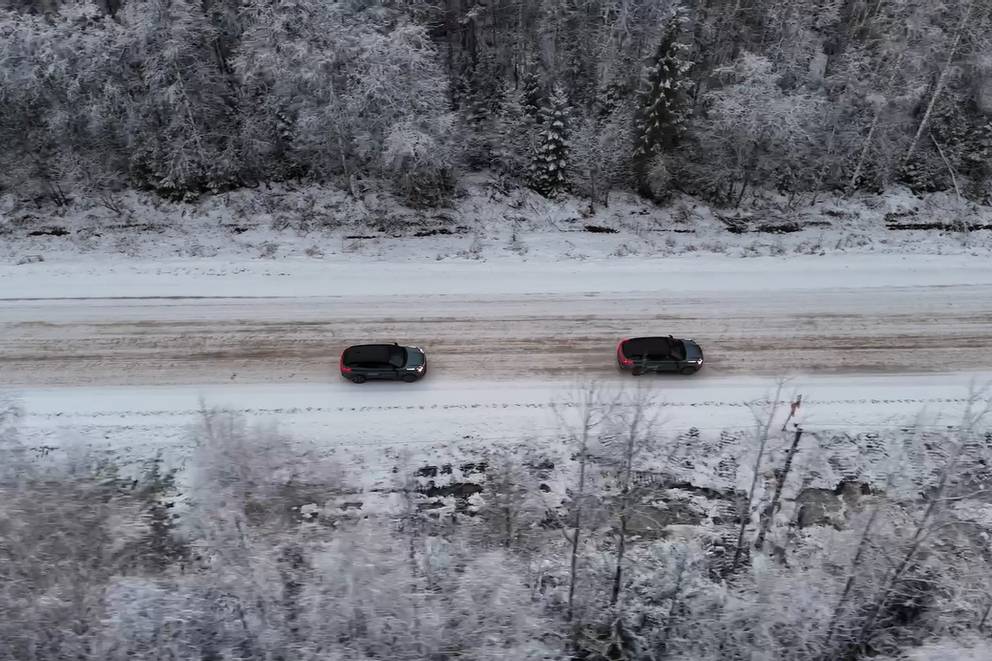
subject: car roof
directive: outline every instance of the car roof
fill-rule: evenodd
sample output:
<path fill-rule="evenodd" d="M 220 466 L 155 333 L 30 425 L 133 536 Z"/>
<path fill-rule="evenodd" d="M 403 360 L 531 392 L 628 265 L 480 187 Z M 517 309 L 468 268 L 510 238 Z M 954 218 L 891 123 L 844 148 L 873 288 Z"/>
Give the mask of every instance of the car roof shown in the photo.
<path fill-rule="evenodd" d="M 389 362 L 390 357 L 403 348 L 393 344 L 369 344 L 367 345 L 358 345 L 347 348 L 344 352 L 343 359 L 345 363 L 362 363 L 367 362 L 384 363 Z"/>
<path fill-rule="evenodd" d="M 656 354 L 669 355 L 680 340 L 669 337 L 639 337 L 626 340 L 623 344 L 623 351 L 626 356 L 634 356 L 648 354 Z"/>

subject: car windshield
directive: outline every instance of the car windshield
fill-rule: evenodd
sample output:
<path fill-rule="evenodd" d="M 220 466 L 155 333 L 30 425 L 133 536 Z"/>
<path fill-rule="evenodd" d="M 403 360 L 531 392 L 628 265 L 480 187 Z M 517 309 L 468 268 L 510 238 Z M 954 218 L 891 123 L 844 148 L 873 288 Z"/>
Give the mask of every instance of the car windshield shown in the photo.
<path fill-rule="evenodd" d="M 407 352 L 405 348 L 401 347 L 391 347 L 390 349 L 388 362 L 391 366 L 399 368 L 406 366 L 407 356 Z"/>
<path fill-rule="evenodd" d="M 406 353 L 406 367 L 416 367 L 422 365 L 424 362 L 424 355 L 422 352 L 414 350 L 408 350 Z"/>

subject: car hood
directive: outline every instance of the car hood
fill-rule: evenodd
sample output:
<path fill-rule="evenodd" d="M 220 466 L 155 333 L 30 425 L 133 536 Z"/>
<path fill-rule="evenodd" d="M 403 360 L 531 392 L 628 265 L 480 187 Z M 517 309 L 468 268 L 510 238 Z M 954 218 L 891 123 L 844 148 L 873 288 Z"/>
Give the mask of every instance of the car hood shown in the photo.
<path fill-rule="evenodd" d="M 686 360 L 694 360 L 703 358 L 703 353 L 701 347 L 693 341 L 689 340 L 684 340 L 683 342 L 686 354 Z"/>
<path fill-rule="evenodd" d="M 417 367 L 426 363 L 426 355 L 424 351 L 418 347 L 405 347 L 407 359 L 404 368 L 410 368 Z"/>

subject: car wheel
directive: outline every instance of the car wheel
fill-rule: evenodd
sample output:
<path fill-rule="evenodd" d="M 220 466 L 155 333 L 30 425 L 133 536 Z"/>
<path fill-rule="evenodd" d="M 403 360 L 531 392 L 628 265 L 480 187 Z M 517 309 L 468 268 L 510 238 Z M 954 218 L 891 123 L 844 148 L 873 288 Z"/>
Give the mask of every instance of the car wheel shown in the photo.
<path fill-rule="evenodd" d="M 644 374 L 644 370 L 639 368 L 636 368 L 632 370 L 631 374 L 634 376 L 640 376 Z"/>
<path fill-rule="evenodd" d="M 698 370 L 698 368 L 692 367 L 685 367 L 681 370 L 681 374 L 686 375 L 690 375 L 695 374 Z"/>
<path fill-rule="evenodd" d="M 418 380 L 417 376 L 413 374 L 406 374 L 402 376 L 402 380 L 407 383 L 412 383 Z"/>
<path fill-rule="evenodd" d="M 353 383 L 360 384 L 366 382 L 366 377 L 362 375 L 354 375 L 350 377 L 350 379 Z"/>

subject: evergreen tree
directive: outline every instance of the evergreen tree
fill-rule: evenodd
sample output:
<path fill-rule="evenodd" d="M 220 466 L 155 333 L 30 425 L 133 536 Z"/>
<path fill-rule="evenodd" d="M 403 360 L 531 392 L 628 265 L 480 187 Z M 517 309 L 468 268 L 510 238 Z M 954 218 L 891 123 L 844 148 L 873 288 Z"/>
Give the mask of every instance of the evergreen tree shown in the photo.
<path fill-rule="evenodd" d="M 176 561 L 185 559 L 189 551 L 177 533 L 173 502 L 179 495 L 176 479 L 176 468 L 163 470 L 161 457 L 157 456 L 148 462 L 144 475 L 137 483 L 136 496 L 141 505 L 142 517 L 147 526 L 147 531 L 133 544 L 130 549 L 136 563 L 150 570 L 162 571 Z"/>
<path fill-rule="evenodd" d="M 525 177 L 528 170 L 529 161 L 536 148 L 537 124 L 535 114 L 527 110 L 525 90 L 521 87 L 504 89 L 496 124 L 497 143 L 494 155 L 495 165 L 499 173 L 505 177 Z"/>
<path fill-rule="evenodd" d="M 636 125 L 636 139 L 634 155 L 636 173 L 642 187 L 652 160 L 661 152 L 670 150 L 678 144 L 691 111 L 689 96 L 692 82 L 688 75 L 692 67 L 688 44 L 683 41 L 682 18 L 677 16 L 665 32 L 646 71 L 646 86 L 641 94 L 639 115 Z"/>
<path fill-rule="evenodd" d="M 543 94 L 540 78 L 533 68 L 528 68 L 526 72 L 521 76 L 520 88 L 522 95 L 522 104 L 526 112 L 533 118 L 538 119 L 540 114 L 540 110 L 542 106 Z"/>
<path fill-rule="evenodd" d="M 483 54 L 466 75 L 465 91 L 460 100 L 462 116 L 467 124 L 469 134 L 465 150 L 466 161 L 471 168 L 486 168 L 490 166 L 499 147 L 496 142 L 498 129 L 498 111 L 501 99 L 500 92 L 500 74 L 498 65 L 491 54 Z"/>
<path fill-rule="evenodd" d="M 541 109 L 541 130 L 539 134 L 539 143 L 531 165 L 531 187 L 546 197 L 554 198 L 568 189 L 568 160 L 569 154 L 568 131 L 568 122 L 569 112 L 568 99 L 564 90 L 560 85 L 555 85 L 547 104 Z"/>

